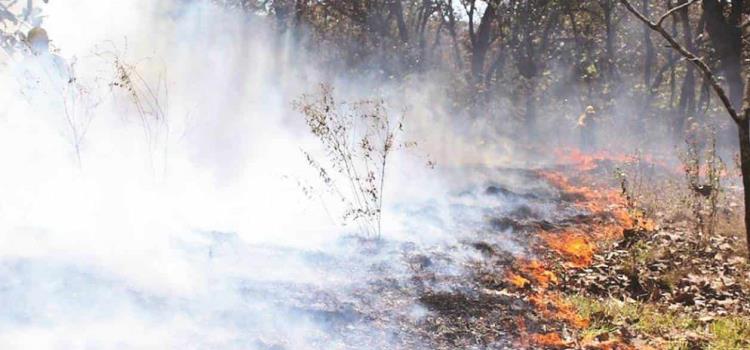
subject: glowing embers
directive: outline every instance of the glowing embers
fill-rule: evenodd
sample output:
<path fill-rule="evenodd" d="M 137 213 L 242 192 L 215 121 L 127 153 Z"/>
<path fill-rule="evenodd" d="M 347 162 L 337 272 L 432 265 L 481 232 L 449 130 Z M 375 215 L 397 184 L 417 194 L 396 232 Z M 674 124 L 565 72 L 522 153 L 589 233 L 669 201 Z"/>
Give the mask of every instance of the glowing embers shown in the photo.
<path fill-rule="evenodd" d="M 585 267 L 589 265 L 593 262 L 594 246 L 589 240 L 587 236 L 581 233 L 573 232 L 569 232 L 549 233 L 540 233 L 540 237 L 544 240 L 548 247 L 554 250 L 563 256 L 572 267 Z"/>
<path fill-rule="evenodd" d="M 607 161 L 622 163 L 627 163 L 635 160 L 635 156 L 622 154 L 613 154 L 603 150 L 592 153 L 585 153 L 578 149 L 574 148 L 562 148 L 554 151 L 557 158 L 558 163 L 571 166 L 576 170 L 584 172 L 592 171 L 599 167 L 600 163 Z M 650 156 L 647 160 L 651 160 Z"/>
<path fill-rule="evenodd" d="M 518 345 L 519 348 L 543 348 L 547 349 L 552 348 L 563 348 L 569 345 L 571 343 L 563 339 L 560 334 L 555 332 L 535 333 L 529 334 L 524 317 L 518 317 L 516 321 L 520 337 Z"/>
<path fill-rule="evenodd" d="M 539 171 L 538 176 L 560 191 L 561 199 L 565 201 L 575 203 L 576 206 L 589 211 L 593 214 L 608 211 L 625 204 L 618 191 L 610 189 L 608 190 L 598 190 L 590 187 L 573 185 L 568 178 L 559 172 L 553 171 Z"/>
<path fill-rule="evenodd" d="M 518 288 L 524 288 L 529 285 L 530 285 L 531 282 L 527 279 L 523 277 L 512 272 L 508 272 L 506 277 L 506 281 Z"/>
<path fill-rule="evenodd" d="M 578 315 L 574 306 L 570 303 L 564 300 L 561 295 L 555 292 L 543 291 L 530 296 L 529 300 L 536 308 L 536 309 L 542 316 L 565 322 L 571 326 L 577 328 L 586 328 L 589 324 L 589 320 Z"/>
<path fill-rule="evenodd" d="M 537 260 L 519 260 L 520 265 L 519 270 L 523 272 L 525 275 L 534 280 L 534 281 L 540 288 L 545 289 L 551 284 L 557 284 L 558 282 L 557 276 L 551 271 L 548 270 L 542 263 Z"/>
<path fill-rule="evenodd" d="M 560 192 L 558 206 L 565 208 L 575 207 L 579 214 L 548 226 L 536 233 L 540 243 L 537 251 L 544 261 L 520 259 L 515 261 L 513 272 L 506 273 L 507 286 L 515 286 L 531 305 L 539 319 L 544 319 L 544 327 L 535 327 L 527 332 L 524 318 L 519 318 L 520 341 L 523 348 L 541 348 L 550 349 L 571 347 L 593 349 L 633 349 L 630 345 L 623 343 L 621 339 L 572 339 L 570 334 L 561 330 L 566 329 L 584 329 L 589 327 L 589 320 L 579 315 L 575 307 L 559 289 L 557 276 L 550 267 L 557 269 L 583 268 L 592 265 L 597 247 L 596 243 L 618 238 L 628 231 L 653 231 L 656 225 L 639 211 L 634 203 L 625 198 L 617 188 L 609 185 L 606 176 L 607 170 L 599 167 L 606 161 L 613 163 L 628 161 L 628 157 L 620 157 L 603 154 L 587 155 L 574 150 L 559 158 L 567 162 L 564 167 L 553 170 L 542 170 L 537 172 L 538 176 Z"/>
<path fill-rule="evenodd" d="M 516 321 L 519 334 L 519 340 L 517 344 L 519 348 L 527 349 L 530 348 L 559 349 L 568 347 L 571 342 L 565 340 L 558 332 L 547 332 L 533 333 L 529 334 L 524 317 L 518 317 Z"/>
<path fill-rule="evenodd" d="M 550 347 L 564 347 L 569 343 L 564 341 L 558 333 L 551 333 L 541 334 L 537 333 L 531 335 L 531 341 L 534 345 Z"/>
<path fill-rule="evenodd" d="M 589 321 L 579 316 L 573 305 L 563 299 L 560 294 L 548 290 L 547 288 L 558 283 L 556 275 L 547 269 L 543 264 L 536 260 L 519 260 L 516 268 L 520 274 L 509 271 L 506 275 L 506 281 L 519 289 L 525 291 L 526 299 L 534 307 L 535 313 L 547 320 L 560 322 L 577 329 L 588 327 Z M 527 331 L 524 317 L 518 317 L 517 322 L 520 335 L 520 347 L 525 348 L 563 348 L 569 345 L 571 341 L 566 341 L 559 332 L 528 333 Z"/>

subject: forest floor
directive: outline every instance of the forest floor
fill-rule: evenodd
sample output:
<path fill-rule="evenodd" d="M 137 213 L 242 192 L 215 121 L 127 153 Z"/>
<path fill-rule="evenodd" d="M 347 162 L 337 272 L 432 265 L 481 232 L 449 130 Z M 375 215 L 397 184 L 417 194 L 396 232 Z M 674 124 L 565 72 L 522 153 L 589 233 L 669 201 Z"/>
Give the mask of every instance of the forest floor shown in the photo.
<path fill-rule="evenodd" d="M 684 174 L 663 162 L 628 156 L 587 155 L 571 150 L 559 155 L 553 166 L 531 167 L 464 167 L 442 173 L 454 185 L 438 207 L 433 202 L 401 209 L 411 222 L 439 222 L 439 237 L 432 243 L 383 239 L 377 240 L 350 237 L 339 243 L 342 254 L 299 253 L 301 265 L 319 272 L 337 283 L 246 283 L 243 292 L 248 301 L 261 302 L 316 327 L 316 331 L 305 330 L 305 345 L 311 348 L 384 349 L 750 349 L 750 273 L 736 195 L 738 189 L 726 185 L 715 206 L 713 225 L 695 219 L 708 213 L 704 195 L 688 192 Z M 288 340 L 286 321 L 275 331 L 259 330 L 255 348 L 273 350 L 300 348 Z M 287 258 L 295 253 L 286 250 L 268 255 Z M 429 225 L 418 228 L 430 237 Z M 450 208 L 445 216 L 438 208 Z M 258 254 L 256 249 L 240 256 Z"/>
<path fill-rule="evenodd" d="M 616 175 L 634 163 L 631 157 L 587 156 L 573 152 L 555 167 L 538 170 L 505 169 L 549 184 L 559 192 L 551 197 L 497 185 L 488 186 L 483 194 L 517 202 L 513 210 L 503 216 L 486 218 L 497 232 L 512 232 L 511 239 L 523 247 L 520 253 L 508 254 L 503 240 L 478 239 L 469 243 L 486 257 L 471 266 L 472 277 L 463 291 L 419 288 L 419 301 L 432 312 L 419 323 L 416 332 L 435 348 L 556 349 L 750 349 L 750 268 L 739 219 L 740 207 L 734 197 L 736 189 L 726 188 L 717 207 L 713 234 L 700 234 L 691 206 L 674 189 L 680 186 L 680 172 L 653 162 L 638 161 L 641 167 L 645 162 L 650 172 L 662 174 L 641 176 L 637 187 Z M 415 284 L 435 285 L 435 276 L 419 270 L 433 264 L 429 258 L 415 259 Z M 540 208 L 545 208 L 555 214 L 539 215 Z"/>

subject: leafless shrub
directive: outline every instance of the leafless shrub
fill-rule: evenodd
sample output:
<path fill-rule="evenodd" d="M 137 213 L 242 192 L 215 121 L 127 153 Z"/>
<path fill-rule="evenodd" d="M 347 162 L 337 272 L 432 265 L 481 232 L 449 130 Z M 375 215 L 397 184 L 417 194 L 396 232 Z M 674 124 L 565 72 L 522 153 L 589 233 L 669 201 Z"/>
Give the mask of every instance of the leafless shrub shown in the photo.
<path fill-rule="evenodd" d="M 379 99 L 358 101 L 353 103 L 339 102 L 334 99 L 333 88 L 323 83 L 318 92 L 311 95 L 306 94 L 294 103 L 295 108 L 302 113 L 310 131 L 322 144 L 326 156 L 322 159 L 318 159 L 308 152 L 303 151 L 308 163 L 316 172 L 325 188 L 345 204 L 344 221 L 355 223 L 366 237 L 380 237 L 383 205 L 383 190 L 388 162 L 393 151 L 413 146 L 415 143 L 398 143 L 398 135 L 403 132 L 403 114 L 397 117 L 391 116 L 383 100 Z"/>
<path fill-rule="evenodd" d="M 75 64 L 68 66 L 68 79 L 61 92 L 63 104 L 63 110 L 66 124 L 68 131 L 68 139 L 74 149 L 78 165 L 82 167 L 81 152 L 85 137 L 94 117 L 94 110 L 101 102 L 101 98 L 92 92 L 92 88 L 81 83 L 77 78 L 75 70 Z"/>
<path fill-rule="evenodd" d="M 740 190 L 733 189 L 732 176 L 739 176 L 728 171 L 718 153 L 713 128 L 691 123 L 686 136 L 685 149 L 676 152 L 681 164 L 681 172 L 672 170 L 672 165 L 656 163 L 647 159 L 639 152 L 635 152 L 630 159 L 615 171 L 615 176 L 620 184 L 622 195 L 626 202 L 631 218 L 637 223 L 638 217 L 652 218 L 663 224 L 681 226 L 683 222 L 688 224 L 691 232 L 700 238 L 695 242 L 706 243 L 712 235 L 737 235 L 737 228 L 742 226 Z"/>
<path fill-rule="evenodd" d="M 723 191 L 721 180 L 726 171 L 725 164 L 717 153 L 715 132 L 712 128 L 700 127 L 697 123 L 693 123 L 687 133 L 686 140 L 686 149 L 680 155 L 688 191 L 685 200 L 686 204 L 691 208 L 696 233 L 706 240 L 715 233 L 718 218 L 720 197 Z"/>
<path fill-rule="evenodd" d="M 621 190 L 621 195 L 625 202 L 626 209 L 629 216 L 633 221 L 637 229 L 648 227 L 649 219 L 655 218 L 661 214 L 662 208 L 655 205 L 663 200 L 660 196 L 664 194 L 659 191 L 654 191 L 654 187 L 657 187 L 655 181 L 661 181 L 653 178 L 656 172 L 655 163 L 645 160 L 641 150 L 637 150 L 629 156 L 627 161 L 615 169 L 614 174 L 617 181 L 619 182 Z"/>
<path fill-rule="evenodd" d="M 169 98 L 169 93 L 166 82 L 166 69 L 153 81 L 144 78 L 139 67 L 139 62 L 133 63 L 127 62 L 119 51 L 115 50 L 98 52 L 98 56 L 105 59 L 112 64 L 113 76 L 108 83 L 110 88 L 119 90 L 125 93 L 134 107 L 148 146 L 149 154 L 152 158 L 152 167 L 154 162 L 153 156 L 158 150 L 159 145 L 163 146 L 163 164 L 166 170 L 167 151 L 166 147 L 169 135 L 170 127 L 167 111 Z M 153 63 L 148 58 L 146 62 Z"/>
<path fill-rule="evenodd" d="M 646 178 L 644 175 L 644 167 L 648 165 L 642 162 L 642 153 L 637 149 L 632 156 L 628 157 L 628 161 L 615 169 L 615 176 L 620 184 L 621 189 L 621 193 L 626 201 L 626 205 L 629 207 L 635 207 L 644 193 L 643 189 L 645 185 L 644 180 Z"/>
<path fill-rule="evenodd" d="M 26 81 L 22 82 L 21 93 L 30 104 L 41 105 L 39 94 L 49 94 L 55 103 L 61 102 L 61 108 L 64 119 L 65 129 L 62 136 L 73 146 L 78 165 L 82 166 L 81 153 L 85 137 L 94 116 L 93 112 L 102 100 L 94 92 L 97 87 L 82 83 L 77 77 L 75 63 L 69 65 L 61 58 L 55 54 L 54 47 L 51 52 L 33 53 L 27 41 L 26 32 L 40 24 L 43 18 L 40 9 L 31 1 L 27 1 L 23 6 L 15 1 L 0 1 L 0 50 L 4 55 L 0 61 L 6 59 L 10 62 L 25 59 L 24 64 L 25 69 L 22 74 Z M 36 61 L 27 58 L 36 56 Z"/>

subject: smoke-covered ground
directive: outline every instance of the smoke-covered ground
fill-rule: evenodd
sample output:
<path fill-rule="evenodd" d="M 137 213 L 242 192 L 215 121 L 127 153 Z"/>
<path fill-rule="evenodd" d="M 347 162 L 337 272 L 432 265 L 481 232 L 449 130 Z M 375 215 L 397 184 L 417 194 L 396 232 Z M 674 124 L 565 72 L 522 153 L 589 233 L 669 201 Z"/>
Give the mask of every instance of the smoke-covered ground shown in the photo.
<path fill-rule="evenodd" d="M 470 273 L 492 259 L 528 254 L 528 239 L 514 235 L 514 228 L 492 219 L 518 215 L 552 223 L 576 214 L 574 208 L 559 209 L 556 191 L 528 169 L 535 166 L 509 157 L 511 146 L 485 127 L 452 119 L 435 84 L 420 82 L 418 89 L 328 73 L 315 68 L 315 60 L 270 33 L 263 23 L 203 2 L 53 1 L 43 8 L 43 23 L 52 40 L 55 56 L 41 58 L 18 53 L 3 64 L 0 127 L 0 349 L 7 349 L 209 349 L 433 348 L 442 340 L 431 339 L 424 329 L 437 311 L 423 297 L 443 292 L 479 293 Z M 351 226 L 342 227 L 320 198 L 306 196 L 299 184 L 316 180 L 300 150 L 316 147 L 292 101 L 327 80 L 344 99 L 383 96 L 394 110 L 406 109 L 406 137 L 419 141 L 418 152 L 396 157 L 387 178 L 383 238 L 375 241 L 361 238 Z M 76 71 L 68 80 L 54 75 L 60 62 Z M 511 346 L 513 338 L 499 335 L 495 347 Z M 434 169 L 425 166 L 425 157 L 438 163 Z"/>

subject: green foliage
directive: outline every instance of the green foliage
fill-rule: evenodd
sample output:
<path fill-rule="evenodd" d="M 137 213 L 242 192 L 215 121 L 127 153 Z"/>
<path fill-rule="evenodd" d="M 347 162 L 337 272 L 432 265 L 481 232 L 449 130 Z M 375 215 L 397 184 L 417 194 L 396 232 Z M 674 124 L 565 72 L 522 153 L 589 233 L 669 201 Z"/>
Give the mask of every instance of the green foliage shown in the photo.
<path fill-rule="evenodd" d="M 750 319 L 739 317 L 726 317 L 715 321 L 708 326 L 709 332 L 715 337 L 709 345 L 708 349 L 715 350 L 737 350 L 750 348 Z"/>
<path fill-rule="evenodd" d="M 700 344 L 698 348 L 716 350 L 732 350 L 747 349 L 750 345 L 750 319 L 746 317 L 735 317 L 729 316 L 721 317 L 705 322 L 693 317 L 675 312 L 658 308 L 649 304 L 638 302 L 624 302 L 614 299 L 607 299 L 601 300 L 579 295 L 568 298 L 570 302 L 576 307 L 580 316 L 590 320 L 590 326 L 582 332 L 581 337 L 591 339 L 606 333 L 614 334 L 625 329 L 647 335 L 652 339 L 663 338 L 654 344 L 660 348 L 680 350 L 694 349 L 696 344 Z"/>

